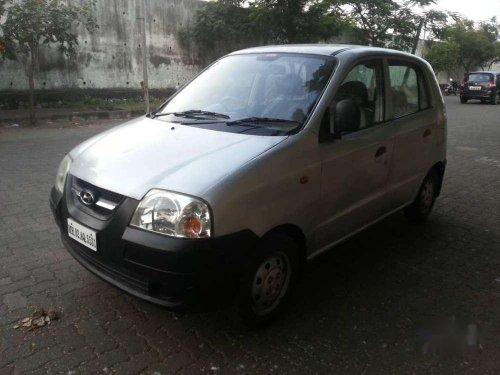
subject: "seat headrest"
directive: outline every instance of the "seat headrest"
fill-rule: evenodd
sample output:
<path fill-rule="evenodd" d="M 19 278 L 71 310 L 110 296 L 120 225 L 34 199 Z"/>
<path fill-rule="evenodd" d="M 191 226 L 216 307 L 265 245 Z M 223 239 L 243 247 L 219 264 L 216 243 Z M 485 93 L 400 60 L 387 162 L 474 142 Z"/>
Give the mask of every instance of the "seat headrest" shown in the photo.
<path fill-rule="evenodd" d="M 368 90 L 365 84 L 359 81 L 350 81 L 342 84 L 339 89 L 336 95 L 336 100 L 339 101 L 345 99 L 350 99 L 355 100 L 358 104 L 362 106 L 367 104 L 369 96 L 368 95 Z"/>

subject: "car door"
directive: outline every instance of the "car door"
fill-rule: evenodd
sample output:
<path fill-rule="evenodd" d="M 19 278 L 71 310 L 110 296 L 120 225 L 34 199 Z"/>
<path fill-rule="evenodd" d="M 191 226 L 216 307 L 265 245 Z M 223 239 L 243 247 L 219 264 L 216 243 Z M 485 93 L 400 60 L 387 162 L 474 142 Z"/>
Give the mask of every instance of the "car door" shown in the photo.
<path fill-rule="evenodd" d="M 432 149 L 437 133 L 437 116 L 436 109 L 432 108 L 429 98 L 429 85 L 421 69 L 417 64 L 410 61 L 398 60 L 388 60 L 389 90 L 391 94 L 389 99 L 389 114 L 391 120 L 386 124 L 394 130 L 394 148 L 393 161 L 388 186 L 393 206 L 401 206 L 413 200 L 425 176 L 431 168 L 431 161 Z"/>
<path fill-rule="evenodd" d="M 383 59 L 372 59 L 356 64 L 348 73 L 335 96 L 334 103 L 346 98 L 355 100 L 363 110 L 362 123 L 358 130 L 345 134 L 339 139 L 319 144 L 322 163 L 321 196 L 321 220 L 317 233 L 317 244 L 319 249 L 326 247 L 368 224 L 382 215 L 387 211 L 385 191 L 393 148 L 392 130 L 384 125 L 385 100 Z"/>

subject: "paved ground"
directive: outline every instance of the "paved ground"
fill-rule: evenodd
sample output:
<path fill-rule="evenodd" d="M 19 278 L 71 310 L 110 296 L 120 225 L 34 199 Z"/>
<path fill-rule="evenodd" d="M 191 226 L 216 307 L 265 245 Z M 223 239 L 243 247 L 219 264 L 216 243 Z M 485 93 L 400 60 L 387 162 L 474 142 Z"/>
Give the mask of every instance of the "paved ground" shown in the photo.
<path fill-rule="evenodd" d="M 356 373 L 377 374 L 400 373 L 456 373 L 499 374 L 500 367 L 500 106 L 472 104 L 461 105 L 455 97 L 448 99 L 449 125 L 449 164 L 442 195 L 429 222 L 423 226 L 410 226 L 401 214 L 397 214 L 352 239 L 310 265 L 290 313 L 274 325 L 258 332 L 247 332 L 238 325 L 232 311 L 193 315 L 175 315 L 126 295 L 96 278 L 76 263 L 62 247 L 48 207 L 48 194 L 57 165 L 64 153 L 85 139 L 110 125 L 106 124 L 69 129 L 0 129 L 0 373 L 57 373 L 71 370 L 82 373 L 178 373 Z M 12 329 L 16 321 L 30 314 L 32 305 L 61 309 L 61 320 L 32 332 Z"/>

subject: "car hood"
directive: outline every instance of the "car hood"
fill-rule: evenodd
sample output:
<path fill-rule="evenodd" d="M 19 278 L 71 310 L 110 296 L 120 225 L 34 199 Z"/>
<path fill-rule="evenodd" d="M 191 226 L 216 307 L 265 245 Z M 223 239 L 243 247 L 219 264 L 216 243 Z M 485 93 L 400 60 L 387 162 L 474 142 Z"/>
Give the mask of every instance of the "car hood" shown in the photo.
<path fill-rule="evenodd" d="M 69 155 L 74 159 L 69 173 L 96 186 L 136 199 L 141 199 L 153 187 L 201 197 L 204 192 L 241 166 L 284 140 L 288 136 L 267 136 L 249 135 L 202 129 L 195 126 L 187 126 L 143 117 L 111 129 L 92 138 L 73 149 Z"/>

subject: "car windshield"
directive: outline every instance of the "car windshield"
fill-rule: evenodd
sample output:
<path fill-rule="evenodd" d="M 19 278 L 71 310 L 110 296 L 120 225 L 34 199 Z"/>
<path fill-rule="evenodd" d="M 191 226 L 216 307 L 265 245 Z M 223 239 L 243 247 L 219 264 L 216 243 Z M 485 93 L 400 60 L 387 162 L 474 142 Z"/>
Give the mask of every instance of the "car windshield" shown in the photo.
<path fill-rule="evenodd" d="M 327 83 L 333 71 L 334 61 L 331 57 L 281 53 L 277 54 L 248 54 L 228 56 L 216 62 L 173 97 L 156 115 L 164 117 L 168 121 L 175 121 L 186 124 L 199 126 L 211 122 L 213 128 L 215 123 L 222 124 L 215 129 L 230 131 L 228 125 L 236 125 L 230 127 L 254 127 L 275 129 L 279 133 L 288 132 L 300 128 L 310 113 Z"/>
<path fill-rule="evenodd" d="M 493 76 L 492 74 L 480 73 L 473 73 L 475 74 L 470 74 L 467 79 L 467 82 L 488 82 L 493 81 Z"/>

